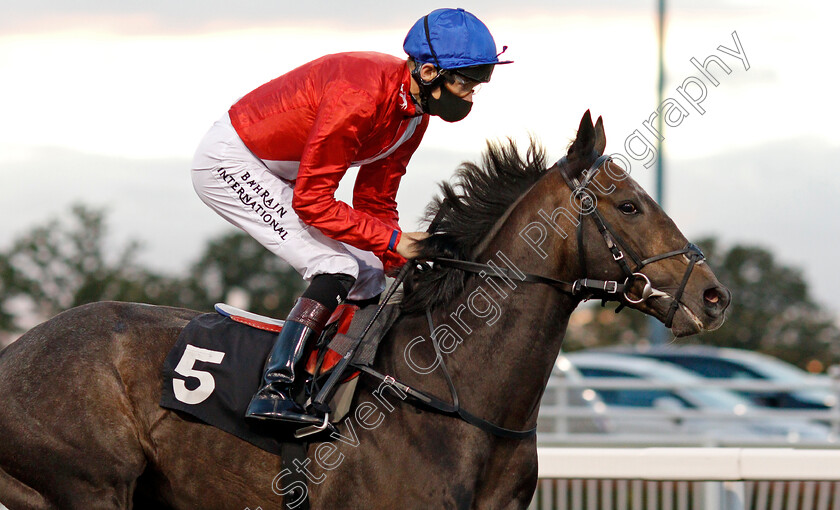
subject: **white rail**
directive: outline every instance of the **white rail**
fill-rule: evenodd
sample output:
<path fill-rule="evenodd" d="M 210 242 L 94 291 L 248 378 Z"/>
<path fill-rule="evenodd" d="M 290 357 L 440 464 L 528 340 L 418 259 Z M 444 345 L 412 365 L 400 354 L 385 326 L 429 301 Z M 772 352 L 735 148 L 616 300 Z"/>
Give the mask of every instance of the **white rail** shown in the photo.
<path fill-rule="evenodd" d="M 840 451 L 779 448 L 538 448 L 540 482 L 530 508 L 536 510 L 835 510 L 840 509 Z"/>
<path fill-rule="evenodd" d="M 553 375 L 549 380 L 541 407 L 538 440 L 541 446 L 666 446 L 725 447 L 794 446 L 812 448 L 840 448 L 840 405 L 822 409 L 781 409 L 756 407 L 729 410 L 708 408 L 670 407 L 630 407 L 604 404 L 593 390 L 687 390 L 715 388 L 725 390 L 746 389 L 771 393 L 782 390 L 829 388 L 840 400 L 840 384 L 835 380 L 803 383 L 775 384 L 764 381 L 724 381 L 703 379 L 701 385 L 620 378 L 588 378 L 583 381 L 572 381 Z M 817 428 L 822 427 L 824 434 L 813 428 L 803 431 L 805 435 L 800 436 L 796 430 L 796 423 L 817 422 Z M 740 434 L 724 433 L 728 424 L 743 429 L 749 427 L 761 429 L 761 433 L 749 433 L 740 429 Z M 689 425 L 704 421 L 703 431 L 698 432 Z M 645 422 L 655 423 L 658 427 L 649 429 L 638 425 Z M 789 433 L 781 432 L 784 427 L 789 427 Z M 771 433 L 768 428 L 776 429 Z"/>
<path fill-rule="evenodd" d="M 538 448 L 540 478 L 589 479 L 618 479 L 708 481 L 739 480 L 793 480 L 840 481 L 840 450 L 807 450 L 780 448 L 655 448 Z"/>

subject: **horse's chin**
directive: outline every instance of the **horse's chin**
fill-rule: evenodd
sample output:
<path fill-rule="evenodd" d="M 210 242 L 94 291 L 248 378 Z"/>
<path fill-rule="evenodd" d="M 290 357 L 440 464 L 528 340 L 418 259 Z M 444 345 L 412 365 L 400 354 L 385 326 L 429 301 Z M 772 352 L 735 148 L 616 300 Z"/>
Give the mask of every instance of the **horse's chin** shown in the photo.
<path fill-rule="evenodd" d="M 671 327 L 671 331 L 675 337 L 684 337 L 697 334 L 703 331 L 704 329 L 693 321 L 684 319 L 683 317 L 675 317 Z"/>
<path fill-rule="evenodd" d="M 674 316 L 670 330 L 677 337 L 682 337 L 694 335 L 702 332 L 707 329 L 702 321 L 697 314 L 684 305 L 681 304 Z M 636 308 L 654 317 L 664 324 L 666 323 L 671 301 L 666 299 L 652 299 Z"/>
<path fill-rule="evenodd" d="M 703 332 L 713 331 L 719 328 L 724 322 L 724 316 L 707 321 L 700 317 L 710 318 L 705 314 L 697 314 L 687 306 L 681 304 L 677 313 L 675 314 L 671 329 L 672 333 L 677 337 L 682 337 L 689 336 Z"/>

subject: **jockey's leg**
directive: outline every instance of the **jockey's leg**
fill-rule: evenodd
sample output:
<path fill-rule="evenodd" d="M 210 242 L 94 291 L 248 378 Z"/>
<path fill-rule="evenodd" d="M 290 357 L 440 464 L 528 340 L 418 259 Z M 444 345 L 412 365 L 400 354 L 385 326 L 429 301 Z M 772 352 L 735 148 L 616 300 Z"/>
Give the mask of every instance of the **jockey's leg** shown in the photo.
<path fill-rule="evenodd" d="M 346 304 L 350 305 L 354 305 L 361 309 L 373 305 L 378 305 L 380 301 L 381 294 L 377 295 L 367 299 L 347 299 Z"/>
<path fill-rule="evenodd" d="M 363 308 L 366 306 L 378 304 L 382 293 L 386 286 L 385 278 L 381 262 L 373 253 L 361 250 L 349 245 L 345 244 L 343 246 L 351 256 L 356 259 L 358 267 L 358 274 L 357 279 L 348 296 L 346 303 Z"/>
<path fill-rule="evenodd" d="M 305 423 L 309 423 L 306 413 L 293 399 L 290 394 L 295 378 L 295 367 L 302 357 L 309 339 L 319 336 L 330 316 L 340 302 L 344 300 L 355 281 L 354 277 L 346 275 L 321 274 L 314 277 L 309 287 L 297 301 L 290 313 L 266 361 L 263 376 L 263 385 L 252 399 L 246 414 L 246 418 L 269 419 Z"/>

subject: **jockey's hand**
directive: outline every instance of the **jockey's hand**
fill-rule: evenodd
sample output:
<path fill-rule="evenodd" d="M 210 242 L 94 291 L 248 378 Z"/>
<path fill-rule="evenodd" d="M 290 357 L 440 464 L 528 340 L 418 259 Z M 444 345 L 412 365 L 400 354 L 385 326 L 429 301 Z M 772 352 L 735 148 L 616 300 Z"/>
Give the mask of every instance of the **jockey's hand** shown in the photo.
<path fill-rule="evenodd" d="M 396 252 L 403 257 L 407 259 L 411 259 L 416 258 L 419 254 L 419 249 L 416 243 L 428 237 L 430 233 L 424 232 L 402 232 L 400 240 L 396 247 Z"/>

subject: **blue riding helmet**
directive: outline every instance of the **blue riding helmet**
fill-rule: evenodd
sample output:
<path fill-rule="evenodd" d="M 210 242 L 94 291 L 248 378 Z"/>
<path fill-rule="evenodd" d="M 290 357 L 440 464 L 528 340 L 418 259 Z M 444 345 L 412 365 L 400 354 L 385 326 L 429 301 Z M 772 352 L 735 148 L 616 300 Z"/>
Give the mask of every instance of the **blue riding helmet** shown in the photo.
<path fill-rule="evenodd" d="M 409 31 L 404 42 L 404 51 L 420 64 L 432 63 L 439 69 L 459 69 L 459 73 L 477 81 L 484 82 L 489 81 L 494 65 L 511 63 L 513 61 L 499 61 L 494 39 L 486 26 L 472 14 L 461 8 L 455 9 L 438 9 L 419 19 Z"/>

